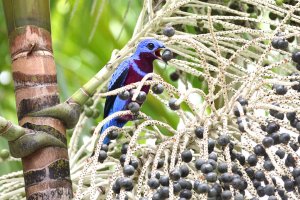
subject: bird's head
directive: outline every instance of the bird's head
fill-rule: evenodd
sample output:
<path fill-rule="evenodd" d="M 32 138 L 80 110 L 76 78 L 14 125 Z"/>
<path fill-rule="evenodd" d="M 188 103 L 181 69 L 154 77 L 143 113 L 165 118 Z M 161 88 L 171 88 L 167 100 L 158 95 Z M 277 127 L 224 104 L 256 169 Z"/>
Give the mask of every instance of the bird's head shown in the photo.
<path fill-rule="evenodd" d="M 153 60 L 158 59 L 162 60 L 161 55 L 161 50 L 165 48 L 164 44 L 162 42 L 155 39 L 144 39 L 146 40 L 142 40 L 138 45 L 136 50 L 135 55 L 140 56 L 144 56 L 148 58 L 152 58 Z"/>

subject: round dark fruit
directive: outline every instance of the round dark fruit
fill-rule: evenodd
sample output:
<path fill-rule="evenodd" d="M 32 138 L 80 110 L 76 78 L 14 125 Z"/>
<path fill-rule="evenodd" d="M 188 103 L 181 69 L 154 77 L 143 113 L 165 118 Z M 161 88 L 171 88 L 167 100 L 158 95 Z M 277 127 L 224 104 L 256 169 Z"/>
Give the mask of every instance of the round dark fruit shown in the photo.
<path fill-rule="evenodd" d="M 108 145 L 106 144 L 102 144 L 101 149 L 102 150 L 106 152 L 108 151 Z"/>
<path fill-rule="evenodd" d="M 218 144 L 224 147 L 225 146 L 230 142 L 230 137 L 228 135 L 222 134 L 224 135 L 220 135 L 218 139 Z"/>
<path fill-rule="evenodd" d="M 218 167 L 217 168 L 220 173 L 224 173 L 228 171 L 228 166 L 226 162 L 221 162 L 223 163 L 218 163 Z"/>
<path fill-rule="evenodd" d="M 123 143 L 121 148 L 121 152 L 122 154 L 126 154 L 127 152 L 128 147 L 128 143 Z"/>
<path fill-rule="evenodd" d="M 127 177 L 122 177 L 124 178 L 121 178 L 120 182 L 120 186 L 124 188 L 126 190 L 134 189 L 133 188 L 133 183 L 132 179 L 131 179 Z"/>
<path fill-rule="evenodd" d="M 124 100 L 128 100 L 130 97 L 130 92 L 126 90 L 126 91 L 121 92 L 118 96 L 120 99 Z"/>
<path fill-rule="evenodd" d="M 140 109 L 140 105 L 136 102 L 131 102 L 128 104 L 128 108 L 132 113 L 137 114 L 138 113 Z"/>
<path fill-rule="evenodd" d="M 191 199 L 192 195 L 192 194 L 191 190 L 185 189 L 181 191 L 180 196 L 182 198 L 187 199 Z"/>
<path fill-rule="evenodd" d="M 178 80 L 180 76 L 178 72 L 172 72 L 170 75 L 170 79 L 173 81 L 178 81 Z"/>
<path fill-rule="evenodd" d="M 183 161 L 188 163 L 189 162 L 192 160 L 192 152 L 189 150 L 185 150 L 181 153 L 181 157 Z"/>
<path fill-rule="evenodd" d="M 206 174 L 213 171 L 213 168 L 211 164 L 206 163 L 202 165 L 201 168 L 201 172 Z"/>
<path fill-rule="evenodd" d="M 294 52 L 292 55 L 292 60 L 297 63 L 300 64 L 300 51 L 296 51 L 298 52 Z"/>
<path fill-rule="evenodd" d="M 170 178 L 174 181 L 176 181 L 180 179 L 181 175 L 181 173 L 179 169 L 176 168 L 170 172 Z"/>
<path fill-rule="evenodd" d="M 290 134 L 286 133 L 281 133 L 279 137 L 279 139 L 280 143 L 287 144 L 288 144 L 288 141 L 289 143 L 291 136 L 290 138 Z"/>
<path fill-rule="evenodd" d="M 206 175 L 206 180 L 209 182 L 216 182 L 217 178 L 217 174 L 215 172 L 211 172 Z"/>
<path fill-rule="evenodd" d="M 169 177 L 164 175 L 162 175 L 159 180 L 160 184 L 163 186 L 169 186 Z"/>
<path fill-rule="evenodd" d="M 152 86 L 152 89 L 153 93 L 158 94 L 162 94 L 164 90 L 164 86 L 163 85 L 159 83 L 160 84 L 156 84 Z"/>
<path fill-rule="evenodd" d="M 173 185 L 173 189 L 174 193 L 179 193 L 181 190 L 182 189 L 180 184 L 177 182 L 176 181 Z"/>
<path fill-rule="evenodd" d="M 206 183 L 201 183 L 197 185 L 194 189 L 196 193 L 200 194 L 207 193 L 209 190 L 210 189 L 208 184 Z"/>
<path fill-rule="evenodd" d="M 273 185 L 267 184 L 269 185 L 266 185 L 264 189 L 264 193 L 269 196 L 273 195 L 275 191 L 275 189 Z"/>
<path fill-rule="evenodd" d="M 136 100 L 138 103 L 143 103 L 146 99 L 146 95 L 147 95 L 144 91 L 140 91 L 140 92 L 137 97 Z"/>
<path fill-rule="evenodd" d="M 166 26 L 163 30 L 163 34 L 168 37 L 170 37 L 174 36 L 175 32 L 175 29 L 171 26 Z"/>
<path fill-rule="evenodd" d="M 103 162 L 107 157 L 107 152 L 103 150 L 100 150 L 98 160 L 99 162 Z"/>
<path fill-rule="evenodd" d="M 274 153 L 281 159 L 283 159 L 285 155 L 285 151 L 284 151 L 280 149 L 279 149 Z"/>
<path fill-rule="evenodd" d="M 274 85 L 273 86 L 274 90 L 275 88 L 275 93 L 279 95 L 283 95 L 287 93 L 287 89 L 284 85 L 280 85 L 276 84 Z"/>
<path fill-rule="evenodd" d="M 263 181 L 265 179 L 265 175 L 263 171 L 259 170 L 255 172 L 255 179 L 259 181 Z"/>
<path fill-rule="evenodd" d="M 197 138 L 198 137 L 200 139 L 204 138 L 203 137 L 204 129 L 203 127 L 197 127 L 194 131 L 194 132 Z"/>
<path fill-rule="evenodd" d="M 221 194 L 221 196 L 222 200 L 230 200 L 232 196 L 232 194 L 230 190 L 224 190 Z"/>
<path fill-rule="evenodd" d="M 262 142 L 262 145 L 263 143 L 264 147 L 268 147 L 267 148 L 272 146 L 274 143 L 274 141 L 272 137 L 265 137 Z"/>
<path fill-rule="evenodd" d="M 207 162 L 203 159 L 196 159 L 195 162 L 195 166 L 197 170 L 201 170 L 201 166 Z"/>
<path fill-rule="evenodd" d="M 158 188 L 160 184 L 158 179 L 154 178 L 150 178 L 147 183 L 150 188 L 153 189 L 157 189 Z"/>
<path fill-rule="evenodd" d="M 119 134 L 118 131 L 114 130 L 113 130 L 109 132 L 107 136 L 110 140 L 114 140 L 118 138 Z"/>
<path fill-rule="evenodd" d="M 169 101 L 169 107 L 173 110 L 178 110 L 180 107 L 180 105 L 177 105 L 175 104 L 177 100 L 176 98 L 171 98 Z"/>
<path fill-rule="evenodd" d="M 256 155 L 254 154 L 251 155 L 250 154 L 247 160 L 247 162 L 248 162 L 250 166 L 255 166 L 257 164 L 258 160 Z"/>
<path fill-rule="evenodd" d="M 188 176 L 189 172 L 189 169 L 187 165 L 183 165 L 179 167 L 179 169 L 181 173 L 181 177 L 185 177 Z"/>
<path fill-rule="evenodd" d="M 86 101 L 85 105 L 89 107 L 93 105 L 94 104 L 94 100 L 91 98 L 90 98 Z"/>
<path fill-rule="evenodd" d="M 130 176 L 134 174 L 135 168 L 131 165 L 125 165 L 123 169 L 124 176 L 125 175 Z"/>
<path fill-rule="evenodd" d="M 173 58 L 173 52 L 171 50 L 167 49 L 166 48 L 163 52 L 161 58 L 162 56 L 163 61 L 167 62 Z"/>

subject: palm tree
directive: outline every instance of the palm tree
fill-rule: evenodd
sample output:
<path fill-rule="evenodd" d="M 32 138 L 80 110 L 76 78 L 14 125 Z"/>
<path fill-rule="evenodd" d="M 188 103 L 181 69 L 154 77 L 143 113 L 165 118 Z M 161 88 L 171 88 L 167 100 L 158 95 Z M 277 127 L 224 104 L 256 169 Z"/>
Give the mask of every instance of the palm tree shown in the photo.
<path fill-rule="evenodd" d="M 26 134 L 35 135 L 40 138 L 39 132 L 43 132 L 59 140 L 62 144 L 66 144 L 66 128 L 62 121 L 51 117 L 28 116 L 28 113 L 35 112 L 56 105 L 60 103 L 58 90 L 56 69 L 53 54 L 51 35 L 50 16 L 50 4 L 49 0 L 35 1 L 36 0 L 18 1 L 3 0 L 3 5 L 5 13 L 9 41 L 10 53 L 12 61 L 12 71 L 15 88 L 18 120 L 20 125 L 25 128 L 27 133 L 19 138 L 26 137 Z M 42 149 L 39 143 L 35 143 L 32 136 L 27 143 L 20 144 L 13 141 L 18 138 L 10 138 L 10 148 L 15 157 L 22 157 L 22 161 L 26 195 L 27 199 L 45 198 L 60 199 L 71 199 L 73 195 L 72 190 L 72 185 L 70 177 L 69 162 L 68 153 L 66 148 L 56 147 L 44 145 Z M 39 146 L 38 150 L 21 156 L 26 151 L 28 144 L 31 148 L 36 145 Z"/>

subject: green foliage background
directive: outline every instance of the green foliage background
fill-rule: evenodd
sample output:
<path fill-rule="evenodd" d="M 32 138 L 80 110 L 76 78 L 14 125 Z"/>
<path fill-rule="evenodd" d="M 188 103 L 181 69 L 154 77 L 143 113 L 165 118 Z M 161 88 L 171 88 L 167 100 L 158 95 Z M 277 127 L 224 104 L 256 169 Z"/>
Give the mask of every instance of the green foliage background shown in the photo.
<path fill-rule="evenodd" d="M 111 53 L 114 49 L 120 49 L 130 38 L 133 32 L 140 11 L 142 7 L 143 1 L 137 1 L 133 0 L 127 1 L 122 0 L 106 1 L 79 1 L 75 0 L 71 1 L 60 0 L 58 1 L 51 1 L 51 23 L 53 47 L 57 70 L 61 101 L 65 100 L 100 70 L 103 65 L 110 59 Z M 0 115 L 17 124 L 16 109 L 13 82 L 12 80 L 6 85 L 0 84 Z M 149 97 L 141 110 L 145 112 L 156 119 L 167 122 L 175 128 L 178 123 L 178 119 L 167 110 L 164 105 L 156 101 L 154 97 Z M 10 66 L 10 59 L 8 47 L 8 40 L 2 4 L 0 2 L 0 74 L 4 72 L 9 72 L 11 79 Z M 22 169 L 20 161 L 0 161 L 0 175 L 6 174 L 10 172 Z M 166 80 L 170 83 L 169 74 L 175 70 L 170 67 L 165 68 L 156 68 L 157 72 Z M 0 149 L 8 149 L 7 141 L 0 137 Z M 99 118 L 88 122 L 89 126 L 95 124 L 101 120 L 102 112 Z M 102 13 L 100 11 L 102 2 L 105 2 Z M 97 18 L 99 13 L 101 13 L 99 23 L 97 23 Z M 94 35 L 90 41 L 89 40 L 93 31 L 95 29 Z M 122 35 L 118 36 L 123 26 Z M 100 104 L 99 109 L 102 109 Z"/>

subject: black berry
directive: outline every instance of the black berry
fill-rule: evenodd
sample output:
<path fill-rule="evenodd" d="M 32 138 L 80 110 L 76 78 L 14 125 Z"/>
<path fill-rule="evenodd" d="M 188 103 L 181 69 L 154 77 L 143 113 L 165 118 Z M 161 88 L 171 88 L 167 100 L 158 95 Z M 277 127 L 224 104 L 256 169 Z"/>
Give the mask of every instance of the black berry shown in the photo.
<path fill-rule="evenodd" d="M 180 179 L 181 175 L 181 174 L 180 170 L 175 168 L 175 169 L 170 172 L 170 178 L 174 181 L 176 181 Z"/>
<path fill-rule="evenodd" d="M 196 159 L 195 162 L 195 166 L 197 170 L 201 170 L 201 166 L 207 162 L 203 159 Z"/>
<path fill-rule="evenodd" d="M 293 191 L 295 186 L 293 181 L 289 179 L 287 180 L 285 180 L 284 183 L 284 187 L 287 192 L 289 192 Z"/>
<path fill-rule="evenodd" d="M 292 55 L 292 60 L 297 63 L 300 63 L 300 51 L 296 51 L 298 52 L 294 52 Z"/>
<path fill-rule="evenodd" d="M 262 144 L 265 145 L 263 146 L 267 148 L 272 146 L 274 143 L 274 141 L 272 137 L 266 137 L 262 140 Z"/>
<path fill-rule="evenodd" d="M 171 26 L 166 26 L 163 30 L 163 34 L 168 37 L 172 37 L 175 33 L 175 29 Z"/>
<path fill-rule="evenodd" d="M 194 132 L 197 138 L 198 137 L 200 139 L 204 138 L 203 137 L 204 129 L 203 127 L 197 127 Z"/>
<path fill-rule="evenodd" d="M 125 175 L 130 176 L 134 174 L 135 168 L 131 165 L 125 165 L 123 169 L 124 176 Z"/>
<path fill-rule="evenodd" d="M 124 100 L 128 100 L 130 97 L 130 92 L 126 90 L 126 91 L 121 92 L 118 96 L 120 99 Z"/>
<path fill-rule="evenodd" d="M 189 169 L 187 165 L 182 165 L 182 167 L 181 165 L 179 169 L 181 173 L 181 177 L 185 177 L 188 176 L 189 172 Z"/>
<path fill-rule="evenodd" d="M 188 163 L 189 162 L 192 160 L 192 152 L 189 150 L 185 150 L 181 153 L 181 157 L 183 161 Z"/>
<path fill-rule="evenodd" d="M 173 52 L 171 50 L 167 49 L 163 51 L 162 56 L 161 56 L 164 61 L 166 62 L 172 59 L 173 57 Z"/>
<path fill-rule="evenodd" d="M 177 100 L 176 98 L 171 98 L 169 101 L 169 107 L 173 110 L 178 110 L 180 107 L 180 105 L 177 105 L 175 104 Z"/>
<path fill-rule="evenodd" d="M 169 186 L 169 177 L 164 175 L 162 175 L 159 180 L 160 184 L 163 186 Z"/>
<path fill-rule="evenodd" d="M 147 183 L 150 188 L 153 189 L 157 189 L 158 188 L 160 184 L 158 179 L 154 178 L 150 178 Z"/>
<path fill-rule="evenodd" d="M 227 200 L 231 199 L 232 195 L 231 191 L 229 190 L 224 190 L 221 194 L 222 200 Z"/>
<path fill-rule="evenodd" d="M 199 183 L 201 184 L 196 185 L 196 187 L 194 187 L 195 192 L 197 192 L 199 194 L 207 193 L 209 191 L 209 187 L 208 184 L 204 183 Z"/>
<path fill-rule="evenodd" d="M 209 182 L 216 182 L 217 178 L 217 174 L 215 172 L 211 172 L 206 175 L 206 180 Z"/>
<path fill-rule="evenodd" d="M 138 113 L 140 109 L 140 105 L 136 102 L 131 102 L 128 104 L 128 108 L 132 113 L 137 114 Z"/>
<path fill-rule="evenodd" d="M 114 130 L 113 130 L 109 132 L 107 136 L 110 140 L 114 140 L 118 138 L 119 134 L 118 131 Z"/>
<path fill-rule="evenodd" d="M 263 171 L 259 170 L 255 172 L 255 179 L 259 181 L 263 181 L 265 179 L 265 175 Z"/>
<path fill-rule="evenodd" d="M 206 163 L 202 165 L 201 168 L 201 172 L 206 174 L 213 171 L 213 168 L 211 164 Z"/>
<path fill-rule="evenodd" d="M 255 166 L 257 164 L 258 160 L 256 155 L 254 154 L 253 154 L 249 156 L 247 160 L 247 162 L 248 162 L 250 166 Z"/>
<path fill-rule="evenodd" d="M 152 89 L 153 93 L 158 94 L 162 94 L 164 90 L 164 86 L 163 85 L 159 83 L 160 84 L 156 84 L 152 86 Z"/>
<path fill-rule="evenodd" d="M 290 135 L 287 133 L 281 133 L 279 137 L 279 139 L 280 143 L 287 144 L 288 144 L 288 143 L 290 139 Z"/>
<path fill-rule="evenodd" d="M 266 154 L 264 147 L 260 144 L 259 144 L 255 146 L 254 149 L 254 153 L 259 156 L 262 156 Z"/>
<path fill-rule="evenodd" d="M 283 95 L 287 93 L 287 88 L 283 85 L 274 84 L 273 87 L 275 89 L 275 93 L 279 95 Z"/>
<path fill-rule="evenodd" d="M 192 194 L 191 190 L 185 189 L 181 191 L 180 196 L 181 198 L 190 199 L 191 199 L 192 195 Z"/>
<path fill-rule="evenodd" d="M 274 122 L 269 122 L 266 128 L 266 132 L 269 134 L 273 134 L 271 133 L 278 131 L 280 128 L 280 126 Z"/>
<path fill-rule="evenodd" d="M 99 156 L 98 159 L 99 162 L 103 162 L 107 157 L 107 152 L 103 150 L 100 150 Z"/>
<path fill-rule="evenodd" d="M 140 91 L 140 92 L 137 97 L 136 100 L 138 103 L 143 103 L 146 99 L 146 93 L 144 91 Z"/>
<path fill-rule="evenodd" d="M 122 154 L 126 154 L 127 152 L 128 147 L 128 143 L 123 143 L 121 148 L 121 152 Z"/>
<path fill-rule="evenodd" d="M 220 173 L 224 173 L 228 171 L 228 167 L 227 163 L 223 162 L 224 163 L 219 163 L 217 168 Z"/>
<path fill-rule="evenodd" d="M 170 74 L 170 79 L 173 81 L 178 81 L 178 80 L 180 76 L 178 72 L 174 72 Z"/>
<path fill-rule="evenodd" d="M 225 135 L 220 135 L 218 139 L 218 144 L 224 147 L 225 146 L 230 142 L 230 140 L 229 136 L 224 134 Z"/>
<path fill-rule="evenodd" d="M 264 193 L 269 196 L 273 195 L 275 191 L 275 189 L 273 185 L 267 184 L 269 185 L 266 185 L 264 189 Z"/>
<path fill-rule="evenodd" d="M 284 151 L 280 149 L 279 149 L 274 153 L 281 159 L 283 159 L 285 155 L 285 151 Z"/>
<path fill-rule="evenodd" d="M 163 187 L 159 189 L 158 192 L 161 198 L 162 197 L 164 199 L 168 198 L 169 196 L 169 188 L 167 187 Z"/>
<path fill-rule="evenodd" d="M 174 193 L 176 193 L 180 192 L 182 188 L 181 189 L 181 185 L 177 182 L 176 181 L 173 185 L 173 189 Z"/>
<path fill-rule="evenodd" d="M 129 190 L 133 188 L 133 182 L 130 178 L 126 177 L 122 177 L 124 178 L 121 178 L 120 182 L 120 186 L 124 188 L 125 190 Z"/>

